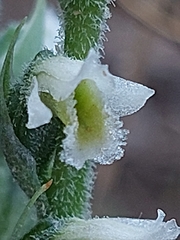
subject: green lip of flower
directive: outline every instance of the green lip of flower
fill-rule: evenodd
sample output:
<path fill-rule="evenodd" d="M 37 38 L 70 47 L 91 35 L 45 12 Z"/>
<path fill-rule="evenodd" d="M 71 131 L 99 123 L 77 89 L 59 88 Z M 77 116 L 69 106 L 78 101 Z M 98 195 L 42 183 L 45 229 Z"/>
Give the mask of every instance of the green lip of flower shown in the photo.
<path fill-rule="evenodd" d="M 106 65 L 101 65 L 99 61 L 99 55 L 92 49 L 89 53 L 88 57 L 83 61 L 75 60 L 61 56 L 54 56 L 42 61 L 35 66 L 32 89 L 32 93 L 27 101 L 29 118 L 27 125 L 28 128 L 35 128 L 49 122 L 52 116 L 51 110 L 54 115 L 58 116 L 65 125 L 64 132 L 66 137 L 63 141 L 63 151 L 61 152 L 60 159 L 73 166 L 79 170 L 87 159 L 91 159 L 102 164 L 109 164 L 116 160 L 120 159 L 123 155 L 124 151 L 121 146 L 126 145 L 126 141 L 127 130 L 122 129 L 122 123 L 119 118 L 133 113 L 139 110 L 145 104 L 146 100 L 154 94 L 154 90 L 148 88 L 142 85 L 114 76 L 110 74 Z M 40 93 L 41 101 L 38 97 L 38 90 Z M 36 106 L 41 106 L 38 112 Z M 37 100 L 32 101 L 33 98 Z"/>
<path fill-rule="evenodd" d="M 100 142 L 104 141 L 105 137 L 105 122 L 106 114 L 102 111 L 103 109 L 103 103 L 101 95 L 94 81 L 90 80 L 82 80 L 80 84 L 77 87 L 75 91 L 75 98 L 77 102 L 75 107 L 77 111 L 77 115 L 79 124 L 78 129 L 77 135 L 79 143 L 82 145 L 90 143 L 94 141 L 95 142 Z"/>

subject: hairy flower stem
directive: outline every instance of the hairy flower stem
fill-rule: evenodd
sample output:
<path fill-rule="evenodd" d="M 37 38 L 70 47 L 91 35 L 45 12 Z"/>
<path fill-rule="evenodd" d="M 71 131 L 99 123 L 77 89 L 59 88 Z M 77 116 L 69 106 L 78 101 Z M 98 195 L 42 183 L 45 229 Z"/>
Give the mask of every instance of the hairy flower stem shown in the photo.
<path fill-rule="evenodd" d="M 109 17 L 109 12 L 107 6 L 108 0 L 59 0 L 60 5 L 63 11 L 65 30 L 65 44 L 64 46 L 65 52 L 68 56 L 77 58 L 78 59 L 84 59 L 87 55 L 90 49 L 90 48 L 94 47 L 99 48 L 102 43 L 104 33 L 102 32 L 106 30 L 105 20 Z"/>

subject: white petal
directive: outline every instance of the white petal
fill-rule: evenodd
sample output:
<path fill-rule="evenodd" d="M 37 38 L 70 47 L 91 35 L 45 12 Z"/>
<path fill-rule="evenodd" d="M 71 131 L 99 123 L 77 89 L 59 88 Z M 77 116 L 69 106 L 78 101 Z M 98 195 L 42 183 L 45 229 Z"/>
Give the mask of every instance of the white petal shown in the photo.
<path fill-rule="evenodd" d="M 154 94 L 154 90 L 151 89 L 144 86 L 143 85 L 114 76 L 109 72 L 107 65 L 100 64 L 99 59 L 99 55 L 92 49 L 91 49 L 85 61 L 73 60 L 69 58 L 61 56 L 55 56 L 48 59 L 42 62 L 36 67 L 35 72 L 36 72 L 39 86 L 39 91 L 48 92 L 58 101 L 68 98 L 75 89 L 80 82 L 84 79 L 88 79 L 93 80 L 96 84 L 100 91 L 104 93 L 104 99 L 107 104 L 111 109 L 113 111 L 121 116 L 129 115 L 137 111 L 142 107 L 143 107 L 148 98 L 149 98 Z"/>
<path fill-rule="evenodd" d="M 28 99 L 27 103 L 28 117 L 28 122 L 26 125 L 27 128 L 31 129 L 36 128 L 47 123 L 49 123 L 52 117 L 52 113 L 50 109 L 48 108 L 42 103 L 38 94 L 38 84 L 36 78 L 37 77 L 33 77 L 33 83 L 34 85 L 31 94 Z"/>
<path fill-rule="evenodd" d="M 109 71 L 107 65 L 100 64 L 98 54 L 92 49 L 91 49 L 87 58 L 79 73 L 78 78 L 83 79 L 90 79 L 95 81 L 98 88 L 104 93 L 104 97 L 105 103 L 110 109 L 120 117 L 132 114 L 142 108 L 146 102 L 155 92 L 154 90 L 140 84 L 112 75 Z"/>
<path fill-rule="evenodd" d="M 117 114 L 121 117 L 132 114 L 136 112 L 141 108 L 143 107 L 146 102 L 155 92 L 154 90 L 140 84 L 121 78 L 113 76 L 114 84 L 115 82 L 114 90 L 112 94 L 108 94 L 107 98 L 108 104 L 112 111 Z"/>
<path fill-rule="evenodd" d="M 80 79 L 76 78 L 84 62 L 83 61 L 75 60 L 70 59 L 62 56 L 55 56 L 45 60 L 38 65 L 36 66 L 35 73 L 37 76 L 39 91 L 45 92 L 49 92 L 53 97 L 55 100 L 59 101 L 68 98 L 75 89 L 79 83 L 82 79 Z"/>
<path fill-rule="evenodd" d="M 96 240 L 129 240 L 175 240 L 180 233 L 180 227 L 177 226 L 175 220 L 171 220 L 167 222 L 163 222 L 165 214 L 162 210 L 158 210 L 158 218 L 155 220 L 136 219 L 126 218 L 96 218 L 88 220 L 84 220 L 75 218 L 70 221 L 64 229 L 62 229 L 62 235 L 57 236 L 54 240 L 60 240 L 64 239 L 73 240 L 77 239 Z"/>
<path fill-rule="evenodd" d="M 124 151 L 126 151 L 122 148 L 128 143 L 126 143 L 128 132 L 129 134 L 129 130 L 123 129 L 123 122 L 119 120 L 119 117 L 117 116 L 108 115 L 110 116 L 105 120 L 105 124 L 107 128 L 107 133 L 106 140 L 101 146 L 98 152 L 94 158 L 93 160 L 98 163 L 105 165 L 108 164 L 112 164 L 114 161 L 119 160 L 124 156 Z"/>
<path fill-rule="evenodd" d="M 83 79 L 88 79 L 93 80 L 96 84 L 99 90 L 105 94 L 107 94 L 109 91 L 114 90 L 114 83 L 111 78 L 112 75 L 109 73 L 107 65 L 102 65 L 99 60 L 99 55 L 93 50 L 95 49 L 91 49 L 89 53 L 82 66 L 81 70 L 80 70 L 78 75 L 77 78 L 82 80 Z"/>

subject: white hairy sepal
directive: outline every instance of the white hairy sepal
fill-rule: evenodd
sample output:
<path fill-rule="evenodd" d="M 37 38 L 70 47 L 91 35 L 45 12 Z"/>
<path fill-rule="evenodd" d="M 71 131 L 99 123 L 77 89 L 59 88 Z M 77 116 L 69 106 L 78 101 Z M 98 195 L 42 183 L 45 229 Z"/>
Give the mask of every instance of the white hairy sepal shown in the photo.
<path fill-rule="evenodd" d="M 75 60 L 61 56 L 55 56 L 43 61 L 35 67 L 34 74 L 38 82 L 38 91 L 49 93 L 56 101 L 65 101 L 67 106 L 66 113 L 71 120 L 66 126 L 64 130 L 66 137 L 63 141 L 63 150 L 60 155 L 61 160 L 79 169 L 81 168 L 86 160 L 90 159 L 102 164 L 109 164 L 116 160 L 120 159 L 123 155 L 124 151 L 121 147 L 125 145 L 126 136 L 129 131 L 121 129 L 123 124 L 119 119 L 119 117 L 129 115 L 137 111 L 144 106 L 146 100 L 154 94 L 154 90 L 148 88 L 142 85 L 114 76 L 108 72 L 108 65 L 102 65 L 99 60 L 99 55 L 92 49 L 89 53 L 88 57 L 83 61 Z M 96 98 L 96 103 L 92 103 L 92 106 L 97 105 L 101 112 L 104 119 L 102 123 L 103 129 L 98 128 L 93 131 L 97 131 L 94 138 L 87 141 L 84 137 L 79 135 L 79 130 L 81 126 L 78 120 L 78 114 L 82 112 L 76 109 L 76 102 L 78 106 L 79 99 L 72 99 L 80 85 L 84 84 L 85 79 L 89 90 L 92 94 L 87 93 L 88 101 L 92 102 L 94 97 Z M 42 125 L 35 115 L 34 116 L 34 127 Z M 98 132 L 101 129 L 102 138 L 100 140 Z M 89 116 L 92 117 L 93 111 L 89 111 Z M 97 126 L 99 120 L 97 118 Z M 29 110 L 32 107 L 28 106 Z M 89 133 L 87 130 L 87 136 Z"/>
<path fill-rule="evenodd" d="M 32 80 L 32 89 L 31 94 L 28 99 L 27 102 L 28 119 L 28 123 L 26 125 L 27 128 L 32 129 L 48 123 L 49 123 L 52 117 L 52 113 L 50 109 L 46 107 L 46 106 L 40 99 L 38 92 L 38 85 L 37 81 L 35 77 L 33 77 Z"/>
<path fill-rule="evenodd" d="M 175 220 L 173 219 L 167 222 L 163 222 L 165 215 L 163 211 L 159 209 L 158 212 L 158 216 L 156 220 L 139 219 L 123 218 L 97 218 L 86 220 L 75 218 L 71 219 L 67 224 L 61 231 L 60 235 L 56 236 L 53 240 L 60 240 L 64 239 L 71 240 L 77 239 L 96 240 L 130 240 L 174 240 L 177 238 L 180 233 L 180 227 L 178 227 Z"/>

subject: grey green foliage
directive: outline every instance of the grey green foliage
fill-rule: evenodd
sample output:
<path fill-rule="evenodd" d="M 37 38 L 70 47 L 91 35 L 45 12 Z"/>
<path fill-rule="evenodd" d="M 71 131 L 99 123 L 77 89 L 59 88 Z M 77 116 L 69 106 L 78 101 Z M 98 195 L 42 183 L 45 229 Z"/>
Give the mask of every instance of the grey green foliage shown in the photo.
<path fill-rule="evenodd" d="M 3 158 L 2 153 L 0 153 L 0 177 L 1 175 L 0 182 L 0 204 L 1 202 L 0 211 L 0 238 L 3 239 L 5 238 L 6 234 L 6 233 L 9 229 L 9 226 L 11 222 L 11 214 L 12 210 L 11 205 L 12 207 L 13 198 L 9 198 L 9 196 L 12 192 L 13 190 L 11 186 L 11 182 L 10 173 L 7 169 L 6 165 Z"/>
<path fill-rule="evenodd" d="M 8 50 L 1 73 L 0 78 L 0 106 L 1 110 L 0 112 L 1 134 L 0 132 L 1 138 L 1 142 L 6 160 L 11 170 L 12 174 L 19 184 L 22 189 L 26 192 L 27 196 L 31 197 L 34 193 L 37 188 L 40 187 L 40 183 L 36 174 L 36 168 L 34 159 L 28 150 L 21 143 L 18 138 L 15 134 L 9 115 L 9 110 L 6 103 L 8 98 L 9 86 L 11 75 L 13 52 L 16 41 L 20 31 L 24 23 L 24 20 L 18 27 L 15 32 L 11 43 Z"/>
<path fill-rule="evenodd" d="M 3 59 L 7 51 L 9 45 L 14 33 L 15 27 L 16 29 L 15 24 L 10 24 L 10 25 L 7 29 L 3 30 L 1 30 L 0 37 L 0 44 L 1 48 L 0 49 L 0 69 L 2 66 Z"/>
<path fill-rule="evenodd" d="M 3 148 L 7 161 L 14 177 L 19 183 L 22 189 L 26 192 L 27 196 L 31 197 L 34 192 L 41 184 L 36 174 L 36 164 L 28 149 L 22 144 L 14 133 L 14 130 L 8 115 L 6 104 L 9 101 L 3 97 L 9 95 L 9 88 L 12 83 L 16 81 L 18 74 L 22 74 L 23 65 L 28 63 L 43 46 L 44 36 L 43 37 L 44 30 L 45 8 L 46 4 L 46 0 L 38 0 L 34 11 L 28 19 L 25 24 L 23 31 L 19 32 L 20 29 L 14 33 L 17 24 L 15 23 L 10 24 L 8 28 L 0 33 L 0 43 L 1 47 L 0 52 L 0 56 L 1 66 L 9 45 L 11 42 L 11 46 L 3 68 L 1 73 L 0 102 L 0 134 L 1 148 Z M 5 240 L 8 236 L 12 229 L 27 200 L 25 196 L 17 186 L 17 184 L 13 183 L 12 178 L 4 159 L 1 153 L 0 158 L 1 174 L 0 183 L 3 187 L 0 192 L 0 199 L 1 205 L 0 209 L 1 217 L 0 238 Z M 44 206 L 46 203 L 45 195 L 41 197 L 36 204 L 38 211 L 38 215 L 40 216 L 44 215 Z M 17 40 L 19 47 L 17 47 L 13 57 L 13 55 L 14 44 L 16 39 L 18 33 L 20 41 Z M 14 69 L 12 62 L 13 58 L 15 63 Z M 5 90 L 3 95 L 3 88 Z M 29 52 L 29 46 L 31 47 Z"/>
<path fill-rule="evenodd" d="M 35 161 L 31 161 L 33 158 L 30 153 L 21 143 L 13 131 L 12 126 L 7 120 L 9 118 L 4 113 L 4 109 L 1 101 L 2 112 L 0 109 L 0 121 L 6 123 L 0 125 L 1 131 L 0 137 L 6 147 L 0 146 L 3 147 L 4 153 L 7 157 L 6 159 L 12 171 L 14 177 L 19 183 L 22 189 L 26 192 L 27 196 L 31 197 L 35 190 L 40 186 L 40 182 L 36 174 L 35 174 L 34 178 L 31 173 L 36 171 Z M 5 94 L 7 97 L 9 85 L 17 81 L 17 76 L 22 73 L 23 66 L 29 62 L 43 46 L 44 36 L 44 31 L 45 23 L 44 25 L 46 1 L 44 0 L 38 0 L 35 9 L 27 20 L 23 29 L 23 31 L 19 32 L 19 37 L 20 41 L 17 40 L 14 56 L 14 61 L 10 66 L 10 76 L 6 77 L 5 85 Z M 0 238 L 5 239 L 5 236 L 8 235 L 14 225 L 14 221 L 17 221 L 18 215 L 22 210 L 26 201 L 27 201 L 20 189 L 12 182 L 12 178 L 4 161 L 4 158 L 0 158 L 3 174 L 1 174 L 0 182 L 6 181 L 6 184 L 1 192 L 0 199 L 2 211 L 2 215 L 3 222 L 1 225 Z M 1 66 L 9 45 L 14 34 L 17 23 L 11 23 L 6 30 L 1 31 L 0 42 L 1 47 L 0 52 L 0 56 Z M 40 216 L 44 215 L 44 206 L 46 203 L 45 196 L 41 196 L 37 203 L 38 215 Z M 30 161 L 28 162 L 26 167 L 24 166 L 28 157 Z M 5 192 L 10 193 L 8 196 Z M 21 199 L 21 203 L 20 205 L 19 199 Z M 43 201 L 39 200 L 43 198 Z M 4 180 L 2 176 L 4 176 Z"/>

